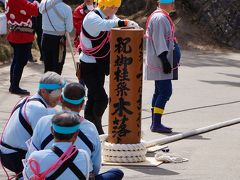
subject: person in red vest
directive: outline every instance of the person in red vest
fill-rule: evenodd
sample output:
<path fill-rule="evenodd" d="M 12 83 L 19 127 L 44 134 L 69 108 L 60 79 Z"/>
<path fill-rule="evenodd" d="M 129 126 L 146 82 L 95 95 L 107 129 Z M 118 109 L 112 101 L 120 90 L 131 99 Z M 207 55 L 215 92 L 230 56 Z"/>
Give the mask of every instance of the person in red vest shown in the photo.
<path fill-rule="evenodd" d="M 33 3 L 29 2 L 26 0 L 17 0 L 19 1 L 11 0 L 6 1 L 6 11 L 7 21 L 10 28 L 9 32 L 7 36 L 7 40 L 8 40 L 13 49 L 13 58 L 10 70 L 10 85 L 9 92 L 13 94 L 27 95 L 31 94 L 28 91 L 20 88 L 19 85 L 25 65 L 27 64 L 28 59 L 28 55 L 30 54 L 32 43 L 34 40 L 34 31 L 32 27 L 32 23 L 31 16 L 38 16 L 38 2 L 33 0 Z"/>
<path fill-rule="evenodd" d="M 84 18 L 87 14 L 89 12 L 94 9 L 96 5 L 93 1 L 94 0 L 84 0 L 84 2 L 75 9 L 73 13 L 73 23 L 75 32 L 75 36 L 74 41 L 75 48 L 80 49 L 78 48 L 79 44 L 79 38 L 82 26 L 82 23 Z"/>

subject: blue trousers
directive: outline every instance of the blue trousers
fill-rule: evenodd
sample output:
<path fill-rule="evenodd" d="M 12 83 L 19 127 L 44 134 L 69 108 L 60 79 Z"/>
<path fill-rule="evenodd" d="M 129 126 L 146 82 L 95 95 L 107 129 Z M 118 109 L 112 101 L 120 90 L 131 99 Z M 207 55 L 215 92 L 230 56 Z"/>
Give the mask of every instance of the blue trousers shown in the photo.
<path fill-rule="evenodd" d="M 99 173 L 96 177 L 95 175 L 95 180 L 121 180 L 123 178 L 124 174 L 121 170 L 116 168 L 113 168 L 109 170 L 104 173 L 100 174 Z"/>
<path fill-rule="evenodd" d="M 181 56 L 181 51 L 179 46 L 175 41 L 174 45 L 173 58 L 173 68 L 174 66 L 173 75 L 173 80 L 178 80 L 178 68 L 176 68 L 180 62 Z"/>
<path fill-rule="evenodd" d="M 28 57 L 31 51 L 32 43 L 28 43 L 20 44 L 10 43 L 13 49 L 13 60 L 10 69 L 10 87 L 11 89 L 15 89 L 19 88 L 19 84 L 22 76 L 23 70 L 28 61 Z"/>
<path fill-rule="evenodd" d="M 156 80 L 155 83 L 155 91 L 153 95 L 152 102 L 152 107 L 157 107 L 159 108 L 164 109 L 165 106 L 167 102 L 170 98 L 172 94 L 172 84 L 171 80 Z"/>

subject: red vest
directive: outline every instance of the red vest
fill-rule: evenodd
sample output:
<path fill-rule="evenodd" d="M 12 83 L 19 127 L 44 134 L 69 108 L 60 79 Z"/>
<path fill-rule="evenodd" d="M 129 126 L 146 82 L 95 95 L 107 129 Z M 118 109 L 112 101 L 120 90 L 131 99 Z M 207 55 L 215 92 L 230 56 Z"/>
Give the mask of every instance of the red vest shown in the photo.
<path fill-rule="evenodd" d="M 37 16 L 38 14 L 38 8 L 37 3 L 31 3 L 26 0 L 8 0 L 6 7 L 6 13 L 8 25 L 11 26 L 19 27 L 24 28 L 24 27 L 29 28 L 27 29 L 32 28 L 32 22 L 31 17 L 33 16 Z M 18 44 L 29 43 L 34 41 L 34 33 L 29 33 L 17 31 L 10 30 L 7 36 L 7 40 L 10 42 Z"/>
<path fill-rule="evenodd" d="M 80 5 L 74 10 L 73 15 L 73 23 L 75 31 L 75 35 L 74 42 L 75 47 L 78 48 L 79 42 L 79 38 L 81 30 L 84 17 L 86 16 L 89 11 L 87 8 L 86 4 L 84 3 L 83 3 Z"/>
<path fill-rule="evenodd" d="M 74 29 L 75 27 L 76 34 L 80 34 L 81 30 L 82 23 L 84 18 L 88 12 L 85 4 L 84 3 L 80 5 L 74 10 L 73 17 Z"/>

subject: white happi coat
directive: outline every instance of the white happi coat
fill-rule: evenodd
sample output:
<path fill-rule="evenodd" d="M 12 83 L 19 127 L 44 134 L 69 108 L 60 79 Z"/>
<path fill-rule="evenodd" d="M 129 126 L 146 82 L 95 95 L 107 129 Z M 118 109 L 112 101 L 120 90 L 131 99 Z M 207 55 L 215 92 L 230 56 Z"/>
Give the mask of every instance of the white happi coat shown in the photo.
<path fill-rule="evenodd" d="M 173 68 L 173 56 L 174 42 L 173 40 L 174 38 L 171 31 L 171 25 L 166 15 L 161 12 L 157 12 L 152 14 L 149 21 L 147 29 L 147 35 L 146 50 L 145 71 L 145 79 L 148 80 L 160 80 L 173 79 L 173 73 L 168 74 L 164 74 L 162 66 L 162 62 L 158 56 L 164 51 L 168 51 L 167 58 Z M 155 10 L 158 11 L 160 10 Z"/>

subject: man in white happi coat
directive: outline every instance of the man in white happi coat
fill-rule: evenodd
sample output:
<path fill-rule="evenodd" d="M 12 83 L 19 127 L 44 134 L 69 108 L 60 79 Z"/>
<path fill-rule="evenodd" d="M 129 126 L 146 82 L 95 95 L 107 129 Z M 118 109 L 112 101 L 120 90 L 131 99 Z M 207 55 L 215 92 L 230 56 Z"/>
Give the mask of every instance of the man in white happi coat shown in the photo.
<path fill-rule="evenodd" d="M 65 0 L 42 0 L 39 6 L 39 11 L 42 15 L 42 30 L 43 30 L 41 46 L 42 46 L 42 54 L 45 68 L 44 72 L 53 71 L 61 75 L 63 67 L 65 62 L 66 52 L 66 38 L 65 34 L 66 32 L 70 33 L 73 28 L 73 23 L 72 10 L 70 6 L 66 4 L 68 2 Z"/>
<path fill-rule="evenodd" d="M 172 128 L 167 127 L 162 124 L 162 116 L 164 112 L 165 106 L 167 102 L 170 98 L 172 94 L 172 84 L 171 80 L 175 79 L 174 75 L 177 68 L 176 61 L 180 59 L 180 52 L 176 42 L 174 27 L 174 25 L 170 17 L 169 18 L 169 13 L 173 10 L 174 6 L 174 0 L 159 0 L 158 7 L 150 16 L 148 19 L 146 27 L 147 43 L 146 48 L 147 56 L 145 70 L 145 79 L 155 81 L 155 91 L 153 95 L 152 102 L 152 123 L 150 128 L 152 132 L 163 133 L 172 133 Z M 174 46 L 178 50 L 177 52 L 174 50 Z"/>
<path fill-rule="evenodd" d="M 24 159 L 27 151 L 27 146 L 25 142 L 31 138 L 34 129 L 37 123 L 40 118 L 46 115 L 55 113 L 55 110 L 53 109 L 57 104 L 61 95 L 62 89 L 65 83 L 61 76 L 54 72 L 46 72 L 41 78 L 39 84 L 39 89 L 37 93 L 32 96 L 29 96 L 21 100 L 17 103 L 13 109 L 9 119 L 3 131 L 2 135 L 0 148 L 1 160 L 3 166 L 20 176 L 23 169 L 22 163 L 22 159 Z"/>
<path fill-rule="evenodd" d="M 79 130 L 80 122 L 79 116 L 76 114 L 63 112 L 58 114 L 54 115 L 51 121 L 51 131 L 54 137 L 54 143 L 51 149 L 42 150 L 33 152 L 30 156 L 24 168 L 23 174 L 24 180 L 44 180 L 42 179 L 51 180 L 55 179 L 62 180 L 67 180 L 65 179 L 73 180 L 77 180 L 79 179 L 84 180 L 88 179 L 89 175 L 89 168 L 90 162 L 88 153 L 85 150 L 79 149 L 75 146 L 73 144 L 77 138 Z"/>
<path fill-rule="evenodd" d="M 80 121 L 79 132 L 77 139 L 75 142 L 76 148 L 83 149 L 87 151 L 90 157 L 90 175 L 91 177 L 107 179 L 112 178 L 121 179 L 123 175 L 122 171 L 118 169 L 112 169 L 104 173 L 100 174 L 99 173 L 101 166 L 101 144 L 99 136 L 96 128 L 94 124 L 80 116 L 80 112 L 84 104 L 85 94 L 85 90 L 83 86 L 79 83 L 71 83 L 66 85 L 63 92 L 61 97 L 62 107 L 63 112 L 70 112 L 79 116 Z M 50 130 L 52 125 L 51 122 L 53 115 L 47 115 L 49 116 L 42 117 L 39 121 L 34 131 L 28 151 L 27 157 L 33 152 L 39 150 L 46 149 L 50 149 L 54 143 L 53 139 L 53 135 L 52 135 Z"/>

